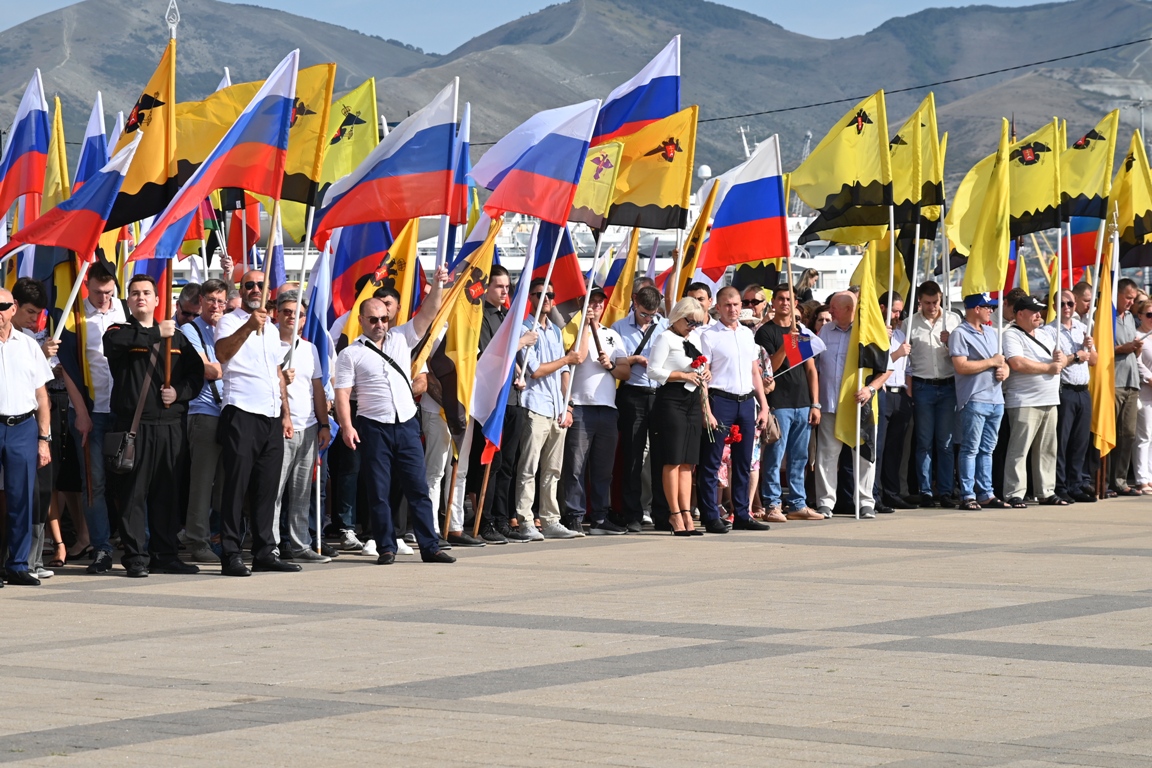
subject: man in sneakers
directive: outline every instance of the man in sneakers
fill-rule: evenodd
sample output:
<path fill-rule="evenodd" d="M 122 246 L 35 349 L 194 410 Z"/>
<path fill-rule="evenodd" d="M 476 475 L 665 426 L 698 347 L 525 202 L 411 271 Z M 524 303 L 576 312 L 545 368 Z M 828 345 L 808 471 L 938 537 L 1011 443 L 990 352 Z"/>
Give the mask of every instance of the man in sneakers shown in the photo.
<path fill-rule="evenodd" d="M 274 511 L 273 532 L 279 536 L 281 557 L 301 562 L 327 563 L 332 559 L 315 550 L 309 530 L 312 482 L 318 453 L 326 448 L 331 440 L 328 409 L 319 357 L 316 347 L 296 332 L 297 305 L 298 295 L 296 291 L 285 291 L 277 297 L 277 320 L 291 417 L 293 424 L 293 435 L 285 440 L 285 447 Z M 300 317 L 304 316 L 306 307 L 300 307 Z"/>
<path fill-rule="evenodd" d="M 623 341 L 612 329 L 600 327 L 600 321 L 607 302 L 605 291 L 593 288 L 589 298 L 586 324 L 572 375 L 571 396 L 572 425 L 565 442 L 562 488 L 564 503 L 564 525 L 571 530 L 580 531 L 587 513 L 590 524 L 589 531 L 592 535 L 625 534 L 627 529 L 610 521 L 612 472 L 617 442 L 616 382 L 627 380 L 631 374 Z"/>
<path fill-rule="evenodd" d="M 379 565 L 394 564 L 397 547 L 391 508 L 392 482 L 398 483 L 408 503 L 409 513 L 424 562 L 453 563 L 455 559 L 442 550 L 433 523 L 433 512 L 426 479 L 419 423 L 410 375 L 412 339 L 417 339 L 412 323 L 390 330 L 391 316 L 383 300 L 372 298 L 361 303 L 359 314 L 362 334 L 338 355 L 335 378 L 336 410 L 343 442 L 353 451 L 363 451 L 361 476 L 365 483 Z M 350 404 L 354 397 L 358 405 L 357 415 L 353 418 Z"/>
<path fill-rule="evenodd" d="M 173 492 L 186 447 L 182 426 L 187 403 L 200 393 L 203 383 L 203 363 L 182 334 L 177 334 L 174 320 L 154 321 L 159 302 L 154 278 L 143 273 L 133 277 L 128 285 L 129 320 L 111 326 L 104 337 L 104 351 L 113 373 L 112 407 L 117 431 L 131 432 L 136 413 L 141 413 L 135 447 L 135 466 L 119 485 L 120 531 L 124 549 L 123 564 L 130 578 L 148 577 L 150 571 L 177 574 L 198 574 L 199 567 L 182 562 L 178 556 L 179 509 Z M 170 343 L 171 360 L 171 380 L 165 383 L 165 348 Z"/>
<path fill-rule="evenodd" d="M 190 459 L 189 498 L 183 540 L 189 550 L 190 561 L 201 563 L 218 563 L 219 558 L 210 547 L 210 517 L 213 506 L 219 511 L 222 485 L 222 467 L 219 460 L 221 449 L 216 437 L 222 401 L 222 369 L 214 348 L 216 327 L 227 304 L 228 286 L 220 280 L 210 279 L 200 287 L 200 314 L 179 328 L 203 362 L 204 382 L 199 394 L 188 403 L 186 434 Z"/>
<path fill-rule="evenodd" d="M 261 301 L 264 287 L 264 273 L 250 270 L 242 277 L 241 284 L 244 306 L 224 316 L 217 325 L 216 355 L 223 365 L 223 406 L 217 435 L 222 446 L 223 474 L 221 521 L 222 575 L 248 577 L 253 570 L 289 572 L 301 571 L 301 566 L 281 560 L 276 553 L 277 535 L 273 527 L 274 509 L 286 438 L 292 438 L 293 428 L 281 363 L 283 359 L 279 335 Z M 250 501 L 253 565 L 252 571 L 245 564 L 241 555 L 243 513 L 246 501 Z"/>
<path fill-rule="evenodd" d="M 799 345 L 800 327 L 792 324 L 793 300 L 788 285 L 780 285 L 772 295 L 773 317 L 756 331 L 755 340 L 769 354 L 776 387 L 766 397 L 779 425 L 781 436 L 779 440 L 766 448 L 761 462 L 764 503 L 767 513 L 764 519 L 769 522 L 784 522 L 788 520 L 825 520 L 824 515 L 808 507 L 805 486 L 805 467 L 807 463 L 811 430 L 820 424 L 821 413 L 815 360 L 809 359 L 801 363 L 802 370 L 785 374 L 792 366 L 788 359 L 785 339 L 790 333 Z M 786 498 L 782 492 L 779 468 L 783 465 L 788 485 Z"/>
<path fill-rule="evenodd" d="M 516 510 L 520 520 L 521 531 L 534 541 L 549 538 L 564 539 L 582 537 L 583 533 L 569 529 L 561 524 L 558 500 L 558 487 L 562 464 L 566 431 L 572 422 L 572 411 L 562 399 L 567 386 L 571 367 L 579 361 L 576 351 L 565 353 L 561 329 L 548 319 L 554 304 L 554 290 L 541 279 L 534 279 L 529 285 L 529 304 L 533 316 L 524 320 L 526 328 L 532 329 L 536 312 L 540 309 L 540 324 L 536 329 L 538 336 L 535 345 L 525 348 L 525 365 L 526 387 L 521 400 L 528 414 L 522 435 L 521 454 L 518 467 L 518 490 Z M 535 528 L 533 511 L 538 472 L 542 478 L 539 501 L 539 515 L 543 525 L 543 535 Z"/>

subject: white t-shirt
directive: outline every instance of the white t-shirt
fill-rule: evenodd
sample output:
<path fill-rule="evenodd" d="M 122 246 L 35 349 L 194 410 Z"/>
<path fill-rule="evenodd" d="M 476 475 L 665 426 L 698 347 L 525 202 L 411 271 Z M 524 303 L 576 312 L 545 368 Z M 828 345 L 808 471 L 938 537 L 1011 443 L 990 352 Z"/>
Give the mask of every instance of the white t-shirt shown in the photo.
<path fill-rule="evenodd" d="M 1059 405 L 1060 399 L 1059 395 L 1060 379 L 1058 374 L 1024 374 L 1012 370 L 1003 384 L 1005 408 L 1035 407 Z M 1049 365 L 1053 362 L 1051 353 L 1059 342 L 1052 327 L 1042 326 L 1034 331 L 1034 338 L 1048 349 L 1047 353 L 1034 341 L 1027 338 L 1023 330 L 1013 325 L 1005 328 L 1003 339 L 1003 353 L 1006 360 L 1019 357 Z"/>
<path fill-rule="evenodd" d="M 251 333 L 237 352 L 228 362 L 222 363 L 223 406 L 232 405 L 248 413 L 274 418 L 281 415 L 281 395 L 279 373 L 279 365 L 283 358 L 278 330 L 269 318 L 262 334 Z M 250 313 L 243 309 L 238 309 L 221 317 L 217 324 L 215 336 L 216 344 L 232 335 L 249 320 Z"/>
<path fill-rule="evenodd" d="M 0 343 L 0 416 L 20 416 L 38 409 L 36 390 L 53 379 L 53 373 L 41 349 L 31 337 L 11 326 L 8 340 Z"/>
<path fill-rule="evenodd" d="M 126 321 L 123 305 L 119 300 L 113 300 L 111 307 L 106 313 L 98 312 L 88 300 L 84 298 L 85 324 L 85 351 L 95 399 L 93 405 L 93 413 L 111 413 L 110 403 L 113 381 L 107 360 L 103 352 L 103 335 L 112 325 Z M 83 382 L 74 382 L 79 388 L 83 389 Z"/>
<path fill-rule="evenodd" d="M 575 405 L 590 406 L 607 406 L 615 408 L 616 386 L 617 382 L 611 371 L 607 370 L 600 364 L 595 343 L 592 338 L 588 338 L 588 354 L 584 362 L 575 366 L 572 376 L 571 393 L 571 400 Z M 596 333 L 602 348 L 608 358 L 614 365 L 617 359 L 628 356 L 622 338 L 611 328 L 601 327 Z M 585 334 L 591 333 L 590 329 L 586 329 Z"/>
<path fill-rule="evenodd" d="M 313 395 L 313 381 L 321 380 L 322 376 L 318 352 L 314 345 L 303 339 L 297 339 L 297 346 L 293 354 L 292 363 L 295 373 L 293 382 L 287 386 L 291 419 L 295 430 L 303 430 L 317 423 Z M 288 342 L 281 341 L 281 360 L 286 359 L 289 348 Z"/>

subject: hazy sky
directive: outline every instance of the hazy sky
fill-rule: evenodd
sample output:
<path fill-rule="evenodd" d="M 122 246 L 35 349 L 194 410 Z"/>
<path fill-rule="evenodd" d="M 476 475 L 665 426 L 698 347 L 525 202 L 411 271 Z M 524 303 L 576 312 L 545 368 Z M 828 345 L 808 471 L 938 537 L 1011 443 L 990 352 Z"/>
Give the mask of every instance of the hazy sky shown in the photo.
<path fill-rule="evenodd" d="M 497 0 L 491 3 L 472 0 L 421 0 L 417 3 L 370 0 L 246 0 L 246 4 L 275 8 L 408 43 L 436 53 L 446 53 L 478 34 L 549 5 L 555 0 Z M 799 3 L 776 0 L 723 0 L 723 4 L 743 9 L 769 19 L 792 31 L 816 37 L 833 38 L 863 34 L 891 17 L 906 15 L 928 7 L 973 5 L 972 0 L 807 0 Z M 73 4 L 74 0 L 0 0 L 0 29 L 8 28 L 40 14 Z M 1036 0 L 982 0 L 980 4 L 1002 6 L 1032 5 Z M 163 15 L 168 0 L 139 0 L 156 5 L 158 18 Z M 193 18 L 185 18 L 186 23 L 196 23 Z"/>

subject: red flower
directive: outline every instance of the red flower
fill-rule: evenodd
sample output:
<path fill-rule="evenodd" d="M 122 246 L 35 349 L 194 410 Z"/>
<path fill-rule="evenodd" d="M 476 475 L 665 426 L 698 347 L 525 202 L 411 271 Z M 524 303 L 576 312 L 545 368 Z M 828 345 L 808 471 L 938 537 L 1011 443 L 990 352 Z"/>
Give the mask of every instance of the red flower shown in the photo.
<path fill-rule="evenodd" d="M 742 435 L 739 427 L 737 424 L 733 424 L 728 435 L 723 441 L 727 444 L 734 444 L 742 441 Z"/>
<path fill-rule="evenodd" d="M 698 356 L 692 361 L 691 366 L 692 369 L 698 369 L 702 367 L 707 364 L 707 358 L 702 355 Z"/>

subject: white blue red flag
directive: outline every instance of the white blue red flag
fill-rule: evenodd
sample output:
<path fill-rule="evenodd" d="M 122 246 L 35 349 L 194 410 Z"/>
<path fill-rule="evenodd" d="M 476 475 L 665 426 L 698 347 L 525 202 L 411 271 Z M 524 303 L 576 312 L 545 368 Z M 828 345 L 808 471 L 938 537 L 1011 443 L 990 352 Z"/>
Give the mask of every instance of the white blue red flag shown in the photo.
<path fill-rule="evenodd" d="M 299 50 L 294 50 L 279 64 L 221 140 L 155 221 L 148 234 L 133 252 L 131 259 L 170 258 L 179 254 L 185 234 L 202 201 L 219 188 L 232 187 L 276 199 L 280 198 L 297 77 Z"/>
<path fill-rule="evenodd" d="M 493 192 L 483 208 L 494 218 L 510 211 L 532 216 L 557 225 L 566 224 L 586 156 L 600 101 L 592 100 L 580 104 L 539 112 L 504 137 L 485 153 L 472 170 L 471 176 L 481 186 Z"/>
<path fill-rule="evenodd" d="M 98 91 L 87 126 L 72 187 L 73 194 L 104 166 L 108 163 L 108 156 L 109 146 L 106 135 L 102 96 Z"/>
<path fill-rule="evenodd" d="M 276 291 L 288 282 L 286 273 L 282 223 L 279 206 L 275 206 L 266 252 L 265 267 L 265 276 L 270 294 L 274 296 Z"/>
<path fill-rule="evenodd" d="M 452 199 L 450 209 L 450 223 L 455 226 L 467 224 L 469 216 L 469 189 L 468 176 L 471 171 L 470 150 L 470 103 L 465 102 L 453 152 L 453 178 Z"/>
<path fill-rule="evenodd" d="M 95 250 L 125 176 L 139 144 L 140 132 L 77 192 L 24 228 L 13 233 L 12 240 L 0 250 L 0 257 L 21 245 L 30 244 L 68 249 L 77 253 L 79 257 L 91 262 L 95 260 Z"/>
<path fill-rule="evenodd" d="M 780 160 L 778 137 L 774 135 L 760 144 L 750 158 L 727 175 L 731 182 L 717 194 L 716 213 L 699 265 L 702 270 L 754 261 L 787 257 L 789 252 L 782 168 Z"/>
<path fill-rule="evenodd" d="M 635 76 L 612 91 L 601 107 L 592 138 L 592 144 L 596 145 L 634 133 L 650 123 L 670 116 L 680 111 L 680 36 L 676 35 L 666 47 Z"/>
<path fill-rule="evenodd" d="M 426 106 L 407 118 L 384 138 L 352 173 L 335 182 L 325 193 L 315 227 L 317 233 L 343 226 L 373 222 L 406 220 L 423 216 L 450 214 L 454 183 L 453 162 L 458 85 L 455 79 Z"/>
<path fill-rule="evenodd" d="M 326 386 L 330 379 L 331 352 L 334 348 L 328 329 L 327 312 L 332 299 L 332 253 L 330 243 L 322 251 L 311 271 L 309 281 L 309 295 L 302 333 L 304 338 L 315 345 L 320 359 L 322 379 Z"/>
<path fill-rule="evenodd" d="M 36 70 L 24 93 L 8 135 L 8 140 L 0 157 L 0 214 L 7 212 L 22 194 L 42 194 L 45 177 L 49 139 L 49 116 L 39 69 Z"/>

